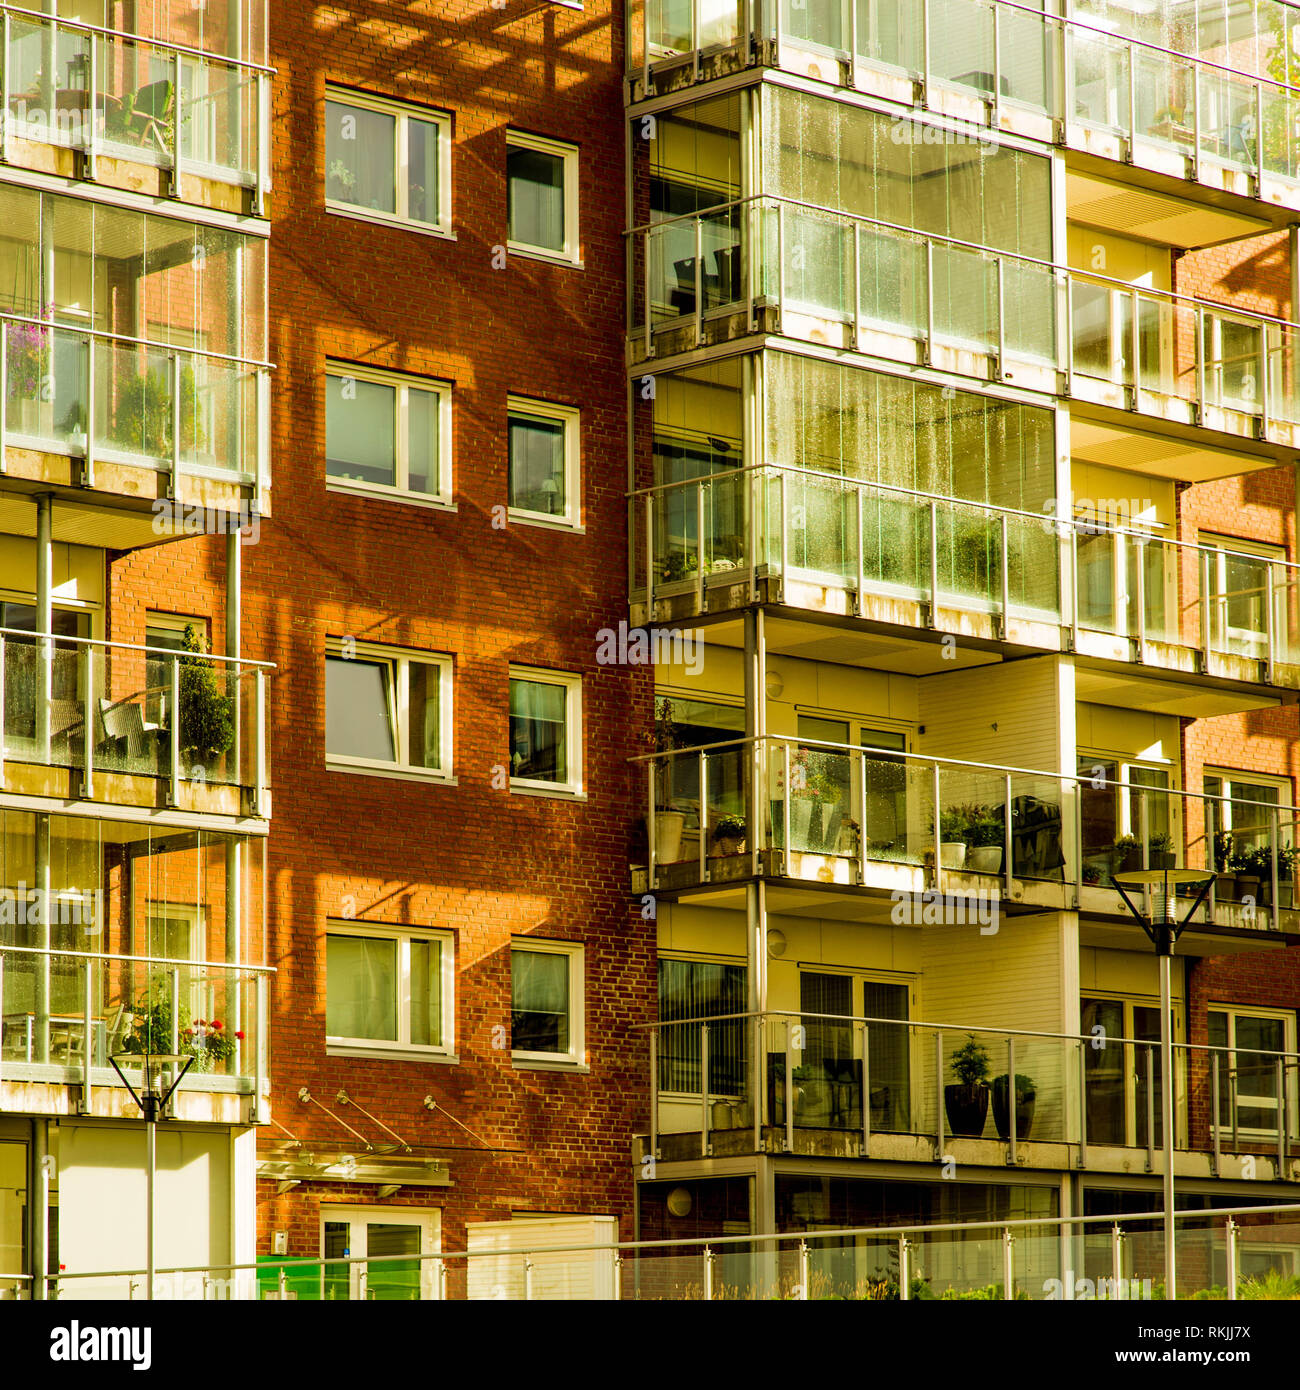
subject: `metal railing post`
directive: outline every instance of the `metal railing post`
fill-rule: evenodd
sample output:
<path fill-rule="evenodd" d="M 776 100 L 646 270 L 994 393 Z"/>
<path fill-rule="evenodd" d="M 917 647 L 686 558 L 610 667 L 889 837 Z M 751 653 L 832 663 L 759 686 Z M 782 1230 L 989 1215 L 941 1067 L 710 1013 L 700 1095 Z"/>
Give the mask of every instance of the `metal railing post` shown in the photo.
<path fill-rule="evenodd" d="M 1229 1096 L 1230 1114 L 1232 1126 L 1233 1155 L 1240 1155 L 1239 1110 L 1238 1080 L 1235 1053 L 1229 1069 Z"/>
<path fill-rule="evenodd" d="M 1004 888 L 1009 901 L 1013 895 L 1013 865 L 1012 778 L 1009 772 L 1004 777 L 1003 795 L 1004 795 L 1003 874 Z"/>
<path fill-rule="evenodd" d="M 714 1255 L 712 1249 L 708 1246 L 704 1247 L 704 1267 L 703 1271 L 704 1283 L 704 1291 L 703 1296 L 706 1301 L 714 1301 Z"/>
<path fill-rule="evenodd" d="M 644 500 L 645 522 L 645 537 L 644 554 L 646 578 L 645 582 L 647 605 L 647 622 L 653 615 L 654 587 L 654 498 L 652 493 L 647 493 Z"/>
<path fill-rule="evenodd" d="M 174 103 L 172 141 L 172 159 L 171 188 L 172 194 L 179 197 L 181 173 L 181 133 L 184 120 L 183 85 L 183 69 L 181 53 L 176 52 L 173 61 L 173 79 Z"/>
<path fill-rule="evenodd" d="M 700 1027 L 701 1095 L 701 1157 L 708 1157 L 711 1151 L 710 1132 L 709 1085 L 709 1024 L 703 1023 Z"/>
<path fill-rule="evenodd" d="M 524 1301 L 532 1301 L 534 1297 L 533 1276 L 533 1263 L 529 1253 L 525 1253 L 523 1257 L 524 1267 Z"/>
<path fill-rule="evenodd" d="M 1258 196 L 1264 173 L 1264 151 L 1265 145 L 1264 134 L 1263 95 L 1263 83 L 1258 81 L 1255 85 L 1255 116 L 1256 138 L 1255 164 L 1256 196 Z"/>
<path fill-rule="evenodd" d="M 93 799 L 94 793 L 95 667 L 94 647 L 87 645 L 82 650 L 84 679 L 85 685 L 83 705 L 83 778 L 82 795 L 87 799 Z"/>
<path fill-rule="evenodd" d="M 1278 1056 L 1275 1060 L 1275 1070 L 1277 1093 L 1277 1168 L 1275 1176 L 1278 1181 L 1284 1180 L 1287 1155 L 1286 1114 L 1286 1079 L 1284 1061 Z"/>
<path fill-rule="evenodd" d="M 1146 664 L 1148 659 L 1146 609 L 1145 556 L 1146 544 L 1142 539 L 1134 539 L 1133 545 L 1126 547 L 1126 553 L 1132 556 L 1134 568 L 1136 643 L 1136 659 L 1139 664 Z"/>
<path fill-rule="evenodd" d="M 89 180 L 94 181 L 97 175 L 96 160 L 96 131 L 98 111 L 97 94 L 98 82 L 97 59 L 97 36 L 91 33 L 88 37 L 89 60 L 88 83 L 88 127 L 85 133 L 85 153 L 86 175 Z M 178 85 L 176 89 L 176 104 L 179 112 L 180 90 Z M 179 66 L 179 54 L 176 60 Z"/>
<path fill-rule="evenodd" d="M 1196 337 L 1194 347 L 1196 395 L 1196 423 L 1203 423 L 1205 407 L 1205 350 L 1204 307 L 1197 303 L 1194 307 Z"/>
<path fill-rule="evenodd" d="M 707 755 L 701 750 L 697 756 L 697 785 L 699 789 L 699 841 L 698 864 L 699 880 L 702 884 L 710 879 L 708 864 L 708 837 L 709 833 L 708 818 Z"/>
<path fill-rule="evenodd" d="M 1210 570 L 1210 555 L 1208 550 L 1201 549 L 1199 555 L 1200 580 L 1199 613 L 1203 670 L 1208 672 L 1211 665 L 1213 616 L 1211 605 Z"/>
<path fill-rule="evenodd" d="M 254 1084 L 252 1118 L 254 1123 L 262 1123 L 261 1109 L 263 1080 L 267 1075 L 267 1044 L 266 1040 L 267 1000 L 266 976 L 259 972 L 255 977 L 255 1014 L 256 1036 L 254 1042 Z"/>
<path fill-rule="evenodd" d="M 173 1055 L 179 1053 L 180 1030 L 179 1025 L 180 979 L 179 968 L 173 967 L 168 972 L 170 984 L 170 1006 L 171 1010 L 170 1033 L 170 1044 Z"/>
<path fill-rule="evenodd" d="M 650 1153 L 652 1158 L 657 1160 L 659 1156 L 658 1134 L 659 1128 L 659 1029 L 651 1029 L 649 1046 L 650 1050 Z"/>
<path fill-rule="evenodd" d="M 857 616 L 862 616 L 865 611 L 864 597 L 865 579 L 864 547 L 863 542 L 864 506 L 864 494 L 861 484 L 855 488 L 855 549 L 856 569 L 855 612 Z"/>
<path fill-rule="evenodd" d="M 784 1108 L 785 1132 L 785 1152 L 794 1152 L 794 1091 L 792 1073 L 792 1026 L 788 1015 L 785 1022 L 785 1055 L 784 1078 L 785 1102 Z"/>
<path fill-rule="evenodd" d="M 911 1243 L 905 1234 L 899 1236 L 899 1296 L 902 1301 L 910 1301 L 910 1253 Z"/>
<path fill-rule="evenodd" d="M 697 530 L 696 553 L 697 564 L 696 581 L 696 591 L 697 611 L 702 614 L 705 608 L 705 582 L 706 576 L 705 553 L 705 526 L 706 522 L 705 483 L 696 482 L 696 522 Z"/>
<path fill-rule="evenodd" d="M 6 652 L 6 642 L 4 636 L 0 634 L 0 790 L 6 786 L 5 769 L 5 709 L 7 701 L 5 656 Z M 0 393 L 0 412 L 3 411 L 4 394 Z"/>
<path fill-rule="evenodd" d="M 787 869 L 790 861 L 791 849 L 790 839 L 792 822 L 791 809 L 792 792 L 791 779 L 790 744 L 784 739 L 781 744 L 783 760 L 783 783 L 784 795 L 782 801 L 782 849 L 785 862 L 783 867 Z"/>
<path fill-rule="evenodd" d="M 1078 1165 L 1080 1169 L 1086 1169 L 1088 1144 L 1087 1073 L 1086 1050 L 1089 1044 L 1081 1039 L 1077 1041 L 1079 1065 L 1078 1072 L 1080 1102 L 1079 1107 L 1079 1152 Z"/>
<path fill-rule="evenodd" d="M 862 1074 L 861 1099 L 862 1156 L 867 1157 L 869 1152 L 871 1131 L 870 1118 L 869 1025 L 864 1022 L 862 1026 Z"/>
<path fill-rule="evenodd" d="M 806 1240 L 801 1240 L 798 1249 L 799 1281 L 799 1300 L 807 1301 L 809 1297 L 809 1255 L 808 1246 Z"/>
<path fill-rule="evenodd" d="M 1238 1263 L 1237 1224 L 1232 1216 L 1226 1217 L 1225 1232 L 1226 1278 L 1227 1286 L 1227 1301 L 1238 1301 Z"/>
<path fill-rule="evenodd" d="M 0 55 L 0 102 L 5 118 L 0 125 L 0 162 L 9 163 L 11 64 L 11 16 L 7 9 L 3 11 L 1 40 L 2 48 Z M 3 408 L 4 394 L 0 391 L 0 412 Z"/>
<path fill-rule="evenodd" d="M 936 1030 L 935 1036 L 936 1052 L 936 1135 L 938 1155 L 942 1160 L 945 1141 L 944 1125 L 943 1036 L 942 1030 Z"/>
<path fill-rule="evenodd" d="M 183 422 L 182 409 L 180 355 L 174 351 L 169 354 L 172 396 L 171 407 L 172 442 L 170 475 L 168 481 L 168 496 L 175 499 L 179 496 L 179 482 L 181 463 L 181 438 Z"/>
<path fill-rule="evenodd" d="M 254 813 L 261 816 L 263 809 L 263 797 L 266 785 L 266 724 L 265 671 L 260 667 L 255 670 L 255 709 L 254 713 L 255 727 L 253 770 L 255 779 L 253 791 Z"/>
<path fill-rule="evenodd" d="M 993 365 L 994 381 L 1004 381 L 1005 334 L 1004 265 L 1002 258 L 998 256 L 995 261 L 995 281 L 996 337 L 995 346 L 996 356 Z M 995 7 L 994 11 L 995 21 L 999 10 Z"/>
<path fill-rule="evenodd" d="M 1123 1263 L 1123 1234 L 1117 1222 L 1112 1228 L 1111 1235 L 1111 1260 L 1112 1280 L 1115 1296 L 1118 1300 L 1122 1297 L 1121 1292 L 1124 1288 Z"/>
<path fill-rule="evenodd" d="M 942 894 L 943 882 L 942 864 L 941 793 L 940 766 L 937 760 L 932 766 L 933 821 L 934 887 L 937 894 Z"/>
<path fill-rule="evenodd" d="M 694 239 L 695 327 L 695 344 L 698 348 L 702 343 L 703 295 L 704 281 L 702 263 L 702 219 L 697 216 L 694 220 Z M 695 14 L 697 7 L 693 4 L 691 13 Z"/>
<path fill-rule="evenodd" d="M 1155 1115 L 1154 1074 L 1151 1045 L 1147 1043 L 1144 1048 L 1146 1087 L 1146 1122 L 1147 1172 L 1155 1172 Z"/>
<path fill-rule="evenodd" d="M 1264 615 L 1266 648 L 1265 646 L 1264 679 L 1266 684 L 1273 684 L 1275 677 L 1276 647 L 1276 629 L 1274 604 L 1275 590 L 1272 565 L 1266 565 L 1264 586 L 1265 592 L 1265 608 Z"/>
<path fill-rule="evenodd" d="M 1139 407 L 1139 397 L 1141 377 L 1140 299 L 1136 289 L 1130 292 L 1131 314 L 1130 336 L 1131 368 L 1131 383 L 1132 397 L 1129 407 L 1136 411 Z"/>
<path fill-rule="evenodd" d="M 1213 1051 L 1210 1058 L 1211 1064 L 1211 1106 L 1213 1149 L 1213 1176 L 1219 1177 L 1221 1169 L 1221 1122 L 1220 1099 L 1220 1057 L 1218 1051 Z"/>
<path fill-rule="evenodd" d="M 1004 1300 L 1015 1300 L 1014 1247 L 1014 1240 L 1012 1232 L 1008 1227 L 1003 1229 L 1003 1260 Z"/>
<path fill-rule="evenodd" d="M 779 552 L 780 576 L 780 592 L 783 599 L 786 595 L 786 586 L 788 566 L 788 500 L 787 473 L 783 468 L 779 475 L 780 539 Z"/>
<path fill-rule="evenodd" d="M 932 364 L 932 347 L 934 336 L 934 281 L 933 242 L 927 237 L 924 242 L 925 252 L 924 258 L 925 278 L 924 288 L 925 302 L 925 337 L 921 347 L 921 365 L 928 366 Z"/>
<path fill-rule="evenodd" d="M 1270 848 L 1271 920 L 1275 927 L 1280 924 L 1280 874 L 1279 870 L 1280 840 L 1279 813 L 1277 809 L 1270 810 L 1271 828 Z"/>
<path fill-rule="evenodd" d="M 1009 519 L 1004 511 L 1000 516 L 1001 565 L 1000 565 L 1002 637 L 1004 641 L 1009 639 L 1010 613 L 1009 543 Z"/>
<path fill-rule="evenodd" d="M 90 1113 L 92 1100 L 92 1062 L 94 1017 L 93 1012 L 93 980 L 94 962 L 88 958 L 84 963 L 83 1065 L 82 1093 L 80 1110 L 84 1114 Z"/>
<path fill-rule="evenodd" d="M 1015 1062 L 1015 1040 L 1012 1036 L 1007 1039 L 1008 1055 L 1007 1099 L 1008 1115 L 1008 1132 L 1009 1138 L 1007 1163 L 1013 1167 L 1017 1161 L 1017 1103 L 1018 1091 L 1016 1085 Z"/>
<path fill-rule="evenodd" d="M 859 811 L 858 864 L 859 884 L 865 884 L 867 873 L 867 856 L 866 852 L 867 836 L 867 762 L 865 752 L 858 750 L 858 755 L 861 773 L 859 781 Z"/>
<path fill-rule="evenodd" d="M 852 223 L 853 245 L 853 274 L 852 279 L 853 291 L 852 330 L 853 334 L 852 347 L 854 351 L 861 351 L 861 223 L 855 219 Z M 850 6 L 850 11 L 855 23 L 857 8 L 854 1 Z M 854 65 L 852 58 L 849 65 L 851 73 Z"/>
<path fill-rule="evenodd" d="M 170 715 L 171 723 L 169 744 L 170 748 L 170 764 L 169 805 L 178 806 L 180 799 L 180 780 L 181 776 L 180 759 L 181 751 L 180 666 L 179 657 L 173 656 L 171 660 L 170 687 Z"/>
<path fill-rule="evenodd" d="M 936 630 L 938 626 L 939 592 L 937 519 L 937 502 L 932 499 L 929 505 L 929 550 L 930 572 L 930 610 L 928 616 L 928 626 Z"/>

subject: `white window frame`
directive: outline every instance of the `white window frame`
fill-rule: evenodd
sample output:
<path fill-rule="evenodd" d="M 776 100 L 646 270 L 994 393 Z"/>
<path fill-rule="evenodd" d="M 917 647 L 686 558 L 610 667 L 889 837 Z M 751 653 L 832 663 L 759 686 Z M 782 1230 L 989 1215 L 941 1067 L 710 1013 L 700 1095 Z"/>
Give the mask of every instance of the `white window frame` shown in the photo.
<path fill-rule="evenodd" d="M 1287 590 L 1286 548 L 1281 545 L 1243 539 L 1200 530 L 1197 536 L 1198 547 L 1210 552 L 1210 592 L 1204 596 L 1210 610 L 1209 617 L 1212 637 L 1216 635 L 1224 650 L 1237 651 L 1251 658 L 1263 660 L 1267 657 L 1268 631 L 1228 627 L 1227 605 L 1222 598 L 1226 589 L 1226 569 L 1229 554 L 1248 559 L 1258 559 L 1267 566 L 1273 601 L 1271 623 L 1275 652 L 1279 644 L 1279 635 L 1285 633 L 1285 605 Z"/>
<path fill-rule="evenodd" d="M 420 1231 L 421 1257 L 441 1254 L 441 1209 L 436 1207 L 382 1206 L 375 1207 L 336 1205 L 326 1201 L 318 1206 L 318 1238 L 321 1255 L 321 1285 L 323 1290 L 325 1268 L 334 1262 L 325 1259 L 325 1227 L 327 1222 L 338 1224 L 345 1222 L 354 1229 L 358 1228 L 364 1233 L 369 1223 L 417 1226 Z M 423 1257 L 420 1263 L 421 1302 L 439 1299 L 440 1280 L 434 1275 L 439 1262 Z M 366 1300 L 367 1266 L 357 1262 L 348 1266 L 349 1296 L 352 1300 Z M 369 1252 L 350 1248 L 353 1257 L 368 1256 Z"/>
<path fill-rule="evenodd" d="M 394 473 L 395 483 L 390 485 L 336 477 L 329 472 L 328 436 L 326 440 L 325 478 L 328 491 L 454 510 L 451 476 L 452 438 L 452 383 L 327 358 L 324 376 L 340 380 L 353 379 L 392 388 L 394 392 Z M 438 471 L 436 491 L 429 493 L 410 490 L 409 486 L 410 434 L 409 400 L 412 390 L 435 396 L 437 405 Z"/>
<path fill-rule="evenodd" d="M 325 101 L 394 117 L 395 159 L 394 213 L 364 208 L 351 203 L 324 197 L 326 210 L 334 214 L 455 240 L 451 216 L 451 163 L 452 119 L 449 113 L 335 86 L 326 85 Z M 414 220 L 409 217 L 409 180 L 407 123 L 411 118 L 433 125 L 437 133 L 438 221 L 434 223 Z"/>
<path fill-rule="evenodd" d="M 376 1058 L 413 1057 L 422 1060 L 444 1059 L 458 1062 L 455 1050 L 455 941 L 453 932 L 433 928 L 401 927 L 353 919 L 328 918 L 326 924 L 326 936 L 348 936 L 397 942 L 397 1008 L 398 1038 L 393 1041 L 326 1035 L 326 1050 L 329 1055 Z M 435 1045 L 414 1043 L 410 1040 L 411 1006 L 410 949 L 412 941 L 438 942 L 440 949 L 440 968 L 442 1043 Z"/>
<path fill-rule="evenodd" d="M 1276 789 L 1279 793 L 1277 807 L 1270 807 L 1269 803 L 1256 803 L 1264 813 L 1275 809 L 1278 814 L 1279 847 L 1290 847 L 1294 840 L 1294 818 L 1285 814 L 1294 803 L 1294 784 L 1290 778 L 1267 773 L 1259 773 L 1241 769 L 1229 769 L 1206 765 L 1202 772 L 1202 787 L 1207 781 L 1215 780 L 1220 783 L 1220 795 L 1224 800 L 1212 803 L 1214 814 L 1221 822 L 1218 828 L 1231 833 L 1235 828 L 1232 823 L 1234 803 L 1247 803 L 1249 798 L 1235 794 L 1234 785 L 1249 784 Z"/>
<path fill-rule="evenodd" d="M 507 491 L 510 487 L 509 424 L 511 415 L 533 416 L 541 420 L 558 421 L 563 425 L 564 471 L 566 506 L 562 513 L 543 513 L 508 505 L 509 519 L 520 523 L 567 530 L 581 530 L 581 438 L 579 409 L 528 397 L 510 395 L 507 399 Z"/>
<path fill-rule="evenodd" d="M 507 152 L 511 148 L 525 149 L 563 158 L 563 185 L 565 244 L 561 251 L 507 239 L 508 253 L 562 265 L 582 266 L 579 218 L 579 147 L 569 143 L 508 128 L 506 134 Z M 506 173 L 507 231 L 509 220 L 509 169 L 507 158 Z"/>
<path fill-rule="evenodd" d="M 568 1070 L 587 1069 L 585 1046 L 585 946 L 581 943 L 524 936 L 510 938 L 511 967 L 511 1019 L 512 1059 L 515 1064 L 531 1068 Z M 568 1053 L 532 1052 L 513 1048 L 513 955 L 516 950 L 566 956 L 569 961 L 569 1047 Z"/>
<path fill-rule="evenodd" d="M 350 644 L 356 658 L 371 662 L 387 662 L 391 669 L 389 689 L 390 698 L 388 711 L 396 758 L 391 762 L 332 753 L 326 748 L 326 767 L 331 770 L 366 773 L 404 779 L 455 783 L 453 732 L 453 661 L 449 654 L 419 651 L 357 641 Z M 442 766 L 436 769 L 415 766 L 404 761 L 409 739 L 408 671 L 412 663 L 436 668 L 439 678 L 439 743 Z M 326 644 L 325 658 L 345 660 L 343 638 L 329 637 Z"/>
<path fill-rule="evenodd" d="M 519 794 L 550 796 L 568 799 L 585 799 L 583 744 L 583 683 L 581 674 L 510 664 L 508 681 L 519 680 L 562 687 L 565 691 L 565 757 L 568 779 L 565 783 L 510 776 L 510 790 Z M 507 688 L 507 726 L 509 718 L 509 705 Z M 508 761 L 513 755 L 512 747 L 509 751 Z"/>
<path fill-rule="evenodd" d="M 1296 1011 L 1241 1003 L 1206 1002 L 1207 1027 L 1209 1013 L 1224 1013 L 1228 1020 L 1228 1040 L 1223 1049 L 1230 1067 L 1237 1052 L 1236 1023 L 1238 1016 L 1279 1021 L 1283 1024 L 1283 1051 L 1289 1054 L 1296 1053 Z M 1254 1128 L 1238 1125 L 1236 1131 L 1239 1135 L 1252 1139 L 1276 1139 L 1281 1109 L 1280 1099 L 1285 1099 L 1288 1115 L 1293 1115 L 1296 1098 L 1296 1079 L 1294 1068 L 1283 1067 L 1283 1098 L 1244 1096 L 1239 1089 L 1237 1095 L 1238 1109 L 1245 1103 L 1253 1108 L 1274 1108 L 1278 1118 L 1270 1128 Z M 1231 1111 L 1232 1098 L 1227 1076 L 1223 1074 L 1221 1062 L 1220 1095 Z M 1211 1118 L 1212 1125 L 1223 1133 L 1233 1133 L 1231 1112 L 1227 1124 L 1220 1128 L 1220 1116 L 1216 1112 Z"/>

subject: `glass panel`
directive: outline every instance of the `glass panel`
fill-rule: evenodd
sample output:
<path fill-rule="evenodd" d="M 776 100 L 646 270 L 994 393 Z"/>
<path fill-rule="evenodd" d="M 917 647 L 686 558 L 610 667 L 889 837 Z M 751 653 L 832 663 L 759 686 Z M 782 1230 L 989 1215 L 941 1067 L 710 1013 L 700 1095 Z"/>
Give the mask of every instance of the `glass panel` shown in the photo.
<path fill-rule="evenodd" d="M 326 738 L 328 754 L 392 763 L 395 759 L 392 666 L 386 662 L 326 657 Z"/>
<path fill-rule="evenodd" d="M 411 995 L 410 1040 L 414 1045 L 442 1046 L 442 943 L 432 940 L 413 939 L 410 943 L 410 989 Z"/>
<path fill-rule="evenodd" d="M 566 742 L 565 738 L 567 691 L 564 686 L 513 678 L 510 684 L 510 719 L 511 773 L 513 777 L 563 783 L 567 777 Z"/>
<path fill-rule="evenodd" d="M 408 214 L 413 221 L 436 225 L 439 219 L 438 128 L 435 123 L 408 117 L 407 124 L 408 161 L 407 174 Z"/>
<path fill-rule="evenodd" d="M 330 476 L 388 486 L 396 485 L 396 442 L 395 438 L 396 392 L 394 387 L 354 377 L 326 374 L 326 451 L 327 471 Z"/>
<path fill-rule="evenodd" d="M 434 769 L 441 767 L 440 746 L 440 670 L 432 665 L 412 660 L 407 663 L 408 693 L 408 739 L 407 760 L 410 766 Z"/>
<path fill-rule="evenodd" d="M 342 1263 L 328 1263 L 321 1266 L 322 1298 L 329 1300 L 348 1300 L 351 1296 L 351 1283 L 350 1266 Z M 327 1222 L 324 1226 L 322 1254 L 340 1260 L 352 1254 L 349 1222 Z"/>
<path fill-rule="evenodd" d="M 559 252 L 565 250 L 564 160 L 561 155 L 511 145 L 507 150 L 509 239 L 519 244 Z"/>
<path fill-rule="evenodd" d="M 366 1292 L 369 1299 L 380 1301 L 407 1301 L 420 1299 L 421 1263 L 418 1257 L 421 1246 L 420 1227 L 388 1223 L 369 1222 L 366 1228 L 367 1262 Z M 417 1257 L 409 1260 L 386 1259 L 377 1262 L 374 1257 L 409 1255 Z"/>
<path fill-rule="evenodd" d="M 326 100 L 326 198 L 361 208 L 389 213 L 396 212 L 396 119 L 393 115 Z"/>
<path fill-rule="evenodd" d="M 550 515 L 565 515 L 567 507 L 565 476 L 565 421 L 512 412 L 509 418 L 509 440 L 510 506 L 521 510 Z"/>
<path fill-rule="evenodd" d="M 408 387 L 408 448 L 409 452 L 407 486 L 410 491 L 435 496 L 441 490 L 440 463 L 440 398 L 437 393 Z"/>
<path fill-rule="evenodd" d="M 906 1133 L 912 1130 L 911 1116 L 910 1031 L 905 1025 L 909 1015 L 909 987 L 905 984 L 867 980 L 863 988 L 863 1015 L 867 1020 L 868 1091 L 871 1131 Z"/>
<path fill-rule="evenodd" d="M 328 1036 L 398 1041 L 397 1004 L 397 944 L 394 940 L 345 935 L 327 934 L 327 985 L 326 1028 Z"/>
<path fill-rule="evenodd" d="M 714 1018 L 719 1015 L 742 1014 L 747 1007 L 745 966 L 661 958 L 659 962 L 659 1016 L 661 1020 Z M 709 1094 L 721 1097 L 741 1097 L 745 1092 L 745 1020 L 737 1018 L 709 1025 Z M 660 1035 L 659 1090 L 699 1095 L 701 1027 L 693 1022 L 676 1026 L 662 1029 Z"/>
<path fill-rule="evenodd" d="M 570 1007 L 570 956 L 566 953 L 529 951 L 521 948 L 512 948 L 512 1046 L 516 1051 L 564 1054 L 570 1049 L 569 1011 Z"/>

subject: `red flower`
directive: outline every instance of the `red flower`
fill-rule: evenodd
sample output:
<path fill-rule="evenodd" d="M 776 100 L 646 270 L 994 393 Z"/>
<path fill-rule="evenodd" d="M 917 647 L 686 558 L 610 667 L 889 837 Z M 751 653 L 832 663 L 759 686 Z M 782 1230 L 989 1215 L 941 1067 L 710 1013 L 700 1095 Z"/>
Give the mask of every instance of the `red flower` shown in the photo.
<path fill-rule="evenodd" d="M 239 1040 L 243 1041 L 245 1034 L 241 1031 L 236 1031 L 234 1036 Z"/>
<path fill-rule="evenodd" d="M 212 1021 L 210 1026 L 215 1030 L 222 1030 L 223 1024 L 218 1020 Z"/>

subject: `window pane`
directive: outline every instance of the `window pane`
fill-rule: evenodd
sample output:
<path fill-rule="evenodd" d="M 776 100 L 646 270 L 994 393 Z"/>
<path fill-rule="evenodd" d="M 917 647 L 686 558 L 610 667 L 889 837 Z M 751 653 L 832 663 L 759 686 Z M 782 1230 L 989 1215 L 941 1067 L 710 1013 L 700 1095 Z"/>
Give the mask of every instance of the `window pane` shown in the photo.
<path fill-rule="evenodd" d="M 395 413 L 396 393 L 393 387 L 348 376 L 326 375 L 326 435 L 327 472 L 329 476 L 389 486 L 395 485 Z"/>
<path fill-rule="evenodd" d="M 326 739 L 328 754 L 390 762 L 395 758 L 391 711 L 391 667 L 386 663 L 328 657 L 326 664 Z"/>
<path fill-rule="evenodd" d="M 512 776 L 563 783 L 567 776 L 565 740 L 565 703 L 567 691 L 562 686 L 512 678 L 510 688 L 510 739 Z"/>
<path fill-rule="evenodd" d="M 322 1266 L 322 1297 L 327 1300 L 347 1300 L 350 1296 L 350 1266 L 345 1263 L 327 1263 Z M 324 1223 L 323 1255 L 342 1261 L 351 1254 L 350 1243 L 350 1225 L 346 1221 L 340 1222 L 328 1221 Z"/>
<path fill-rule="evenodd" d="M 434 123 L 408 118 L 408 210 L 412 220 L 433 224 L 438 222 L 438 129 Z"/>
<path fill-rule="evenodd" d="M 403 1260 L 382 1257 L 409 1255 L 418 1257 L 420 1250 L 420 1228 L 416 1226 L 370 1222 L 366 1228 L 367 1255 L 373 1258 L 367 1264 L 366 1292 L 370 1299 L 381 1301 L 412 1301 L 420 1298 L 420 1262 L 418 1258 Z"/>
<path fill-rule="evenodd" d="M 440 431 L 439 426 L 439 396 L 433 392 L 410 388 L 408 392 L 408 473 L 407 486 L 410 491 L 436 496 L 440 489 L 439 458 Z"/>
<path fill-rule="evenodd" d="M 410 766 L 435 769 L 441 766 L 440 739 L 439 669 L 431 665 L 413 661 L 408 663 L 408 740 L 407 759 Z"/>
<path fill-rule="evenodd" d="M 441 960 L 442 945 L 438 941 L 412 940 L 410 948 L 411 1042 L 418 1045 L 439 1046 L 443 1044 L 442 1027 Z"/>
<path fill-rule="evenodd" d="M 659 1016 L 662 1021 L 694 1020 L 746 1012 L 746 966 L 660 958 L 659 965 Z M 700 1094 L 700 1029 L 693 1021 L 679 1027 L 666 1027 L 660 1031 L 660 1091 Z M 740 1095 L 744 1086 L 744 1019 L 734 1018 L 713 1025 L 710 1030 L 710 1093 L 720 1095 Z"/>
<path fill-rule="evenodd" d="M 398 1039 L 396 1005 L 396 941 L 330 934 L 327 938 L 327 1032 L 328 1036 L 394 1041 Z"/>
<path fill-rule="evenodd" d="M 391 213 L 395 211 L 395 117 L 333 101 L 326 101 L 326 196 L 330 200 L 352 204 L 361 208 Z"/>
<path fill-rule="evenodd" d="M 520 1051 L 564 1054 L 569 1051 L 569 956 L 561 954 L 514 949 L 512 953 L 512 1048 Z"/>
<path fill-rule="evenodd" d="M 564 162 L 561 156 L 520 148 L 509 148 L 507 154 L 509 217 L 509 236 L 512 241 L 526 245 L 561 252 L 565 245 L 564 200 Z"/>
<path fill-rule="evenodd" d="M 509 421 L 509 470 L 510 506 L 538 513 L 563 515 L 566 510 L 564 466 L 564 442 L 565 422 L 513 413 Z"/>

